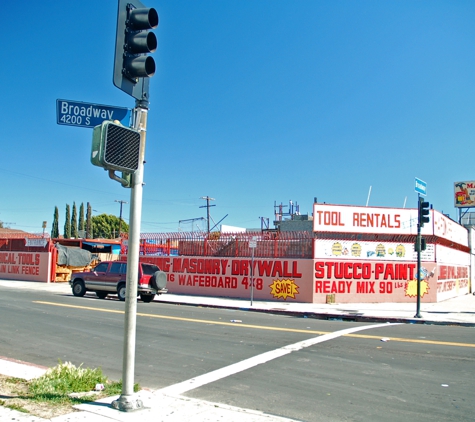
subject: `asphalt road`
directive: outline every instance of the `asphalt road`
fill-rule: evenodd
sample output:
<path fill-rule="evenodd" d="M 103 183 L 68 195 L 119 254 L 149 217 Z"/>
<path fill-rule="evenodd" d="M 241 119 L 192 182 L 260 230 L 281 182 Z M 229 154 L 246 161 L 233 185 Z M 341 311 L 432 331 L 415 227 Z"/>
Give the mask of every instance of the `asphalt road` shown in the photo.
<path fill-rule="evenodd" d="M 325 321 L 240 311 L 138 302 L 135 380 L 143 387 L 154 389 L 168 388 L 169 392 L 261 411 L 304 421 L 472 421 L 474 408 L 475 329 L 451 326 L 372 324 Z M 101 367 L 110 380 L 122 378 L 123 316 L 124 303 L 114 299 L 98 300 L 93 295 L 82 298 L 48 292 L 0 287 L 0 355 L 41 365 L 54 366 L 61 360 L 88 367 Z M 342 330 L 356 330 L 346 336 Z"/>

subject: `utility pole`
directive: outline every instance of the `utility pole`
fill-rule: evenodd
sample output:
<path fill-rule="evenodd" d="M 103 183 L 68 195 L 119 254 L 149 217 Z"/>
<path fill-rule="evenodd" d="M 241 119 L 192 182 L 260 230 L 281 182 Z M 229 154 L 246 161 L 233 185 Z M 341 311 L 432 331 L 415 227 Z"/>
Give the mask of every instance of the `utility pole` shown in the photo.
<path fill-rule="evenodd" d="M 119 225 L 119 239 L 121 235 L 122 213 L 122 208 L 123 204 L 128 204 L 128 202 L 121 200 L 116 200 L 114 201 L 120 203 L 120 208 Z"/>
<path fill-rule="evenodd" d="M 214 201 L 215 199 L 208 196 L 204 197 L 199 198 L 207 201 L 207 204 L 204 206 L 200 206 L 200 208 L 207 208 L 207 232 L 209 236 L 210 230 L 210 212 L 209 208 L 217 205 L 210 205 L 210 201 Z"/>

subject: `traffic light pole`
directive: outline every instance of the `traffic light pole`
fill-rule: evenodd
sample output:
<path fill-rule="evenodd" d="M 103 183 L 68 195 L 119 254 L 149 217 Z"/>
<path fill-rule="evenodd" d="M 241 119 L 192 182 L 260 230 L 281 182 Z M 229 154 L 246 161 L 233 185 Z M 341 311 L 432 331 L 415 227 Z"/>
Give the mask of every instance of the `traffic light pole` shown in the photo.
<path fill-rule="evenodd" d="M 420 226 L 418 223 L 418 232 L 417 239 L 416 241 L 418 246 L 417 257 L 417 306 L 416 311 L 415 318 L 422 318 L 421 314 L 420 313 L 420 307 L 421 285 L 421 281 L 420 277 L 421 269 L 421 250 L 420 252 L 421 241 Z"/>
<path fill-rule="evenodd" d="M 142 401 L 133 397 L 134 393 L 134 380 L 136 336 L 137 293 L 138 283 L 138 272 L 140 249 L 140 231 L 142 207 L 144 165 L 146 133 L 148 110 L 148 101 L 137 100 L 134 115 L 133 128 L 140 132 L 141 141 L 139 165 L 137 170 L 133 175 L 131 179 L 130 217 L 127 262 L 125 313 L 123 359 L 122 393 L 118 400 L 112 401 L 112 407 L 122 411 L 129 412 L 143 408 Z"/>
<path fill-rule="evenodd" d="M 421 270 L 421 234 L 420 201 L 420 195 L 418 195 L 418 213 L 417 236 L 416 240 L 417 258 L 417 301 L 415 318 L 422 318 L 420 311 L 420 304 L 421 282 L 420 278 Z"/>

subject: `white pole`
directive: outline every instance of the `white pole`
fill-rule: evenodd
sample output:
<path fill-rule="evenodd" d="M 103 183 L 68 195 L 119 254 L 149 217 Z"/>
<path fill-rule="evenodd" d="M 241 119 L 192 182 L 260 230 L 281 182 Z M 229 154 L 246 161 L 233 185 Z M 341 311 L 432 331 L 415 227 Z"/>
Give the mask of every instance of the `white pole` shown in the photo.
<path fill-rule="evenodd" d="M 132 183 L 131 190 L 129 235 L 127 257 L 126 289 L 125 312 L 123 356 L 123 374 L 122 393 L 118 400 L 112 401 L 112 407 L 122 411 L 129 412 L 143 408 L 143 404 L 141 400 L 133 397 L 134 393 L 134 381 L 136 337 L 137 292 L 138 286 L 138 273 L 140 249 L 140 231 L 142 207 L 143 179 L 147 117 L 148 109 L 137 104 L 134 110 L 134 129 L 140 130 L 141 141 L 141 145 L 138 168 L 131 178 Z"/>
<path fill-rule="evenodd" d="M 366 206 L 367 208 L 369 203 L 372 187 L 373 186 L 370 186 L 367 199 Z"/>

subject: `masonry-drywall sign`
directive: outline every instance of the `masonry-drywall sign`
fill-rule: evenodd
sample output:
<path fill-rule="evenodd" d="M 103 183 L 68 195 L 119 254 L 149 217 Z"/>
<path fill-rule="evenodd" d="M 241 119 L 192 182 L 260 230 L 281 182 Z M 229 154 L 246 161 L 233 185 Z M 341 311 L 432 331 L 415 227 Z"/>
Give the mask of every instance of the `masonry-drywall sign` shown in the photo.
<path fill-rule="evenodd" d="M 144 262 L 152 262 L 156 264 L 167 273 L 168 281 L 167 289 L 171 293 L 202 295 L 246 298 L 250 296 L 251 279 L 254 279 L 254 300 L 278 300 L 302 302 L 311 302 L 313 294 L 313 261 L 309 259 L 262 259 L 215 257 L 181 256 L 180 257 L 140 258 Z"/>

